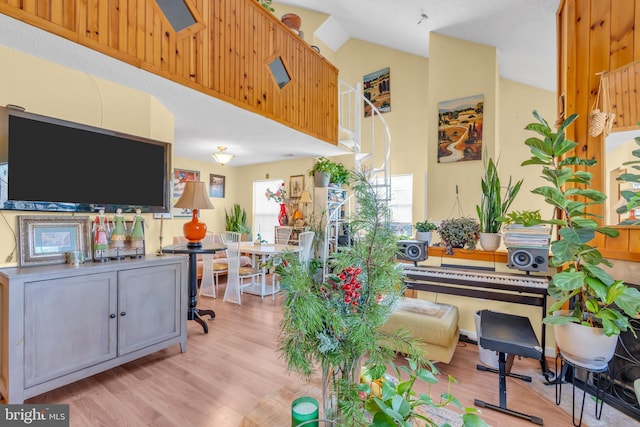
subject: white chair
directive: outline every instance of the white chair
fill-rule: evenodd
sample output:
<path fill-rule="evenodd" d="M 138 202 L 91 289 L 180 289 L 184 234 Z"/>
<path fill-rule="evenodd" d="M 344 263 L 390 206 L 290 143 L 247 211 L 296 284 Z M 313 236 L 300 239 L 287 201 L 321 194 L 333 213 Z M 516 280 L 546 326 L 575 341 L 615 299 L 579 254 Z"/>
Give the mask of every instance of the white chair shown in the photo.
<path fill-rule="evenodd" d="M 311 231 L 299 233 L 299 238 L 298 253 L 300 262 L 304 265 L 308 267 L 309 262 L 311 258 L 311 250 L 315 233 Z M 272 299 L 275 299 L 275 293 L 280 290 L 280 276 L 277 272 L 272 275 Z"/>
<path fill-rule="evenodd" d="M 288 244 L 291 236 L 292 231 L 292 227 L 282 226 L 278 226 L 276 227 L 275 242 L 277 244 Z"/>
<path fill-rule="evenodd" d="M 240 245 L 239 241 L 235 242 L 222 239 L 226 246 L 228 270 L 227 279 L 227 283 L 224 296 L 223 301 L 236 303 L 240 305 L 241 301 L 242 289 L 250 284 L 245 281 L 249 280 L 254 281 L 262 280 L 262 271 L 248 267 L 240 267 Z"/>
<path fill-rule="evenodd" d="M 312 231 L 307 231 L 299 234 L 299 258 L 301 262 L 307 267 L 311 258 L 311 254 L 315 233 Z"/>
<path fill-rule="evenodd" d="M 241 233 L 237 232 L 228 231 L 224 231 L 220 233 L 220 237 L 222 241 L 223 244 L 227 245 L 231 243 L 236 243 L 241 241 Z"/>
<path fill-rule="evenodd" d="M 217 257 L 213 254 L 202 254 L 202 277 L 199 291 L 199 295 L 202 296 L 217 298 L 217 295 L 219 283 L 219 276 L 228 272 L 228 267 L 224 258 L 224 262 L 216 262 Z M 217 238 L 212 234 L 207 234 L 202 241 L 203 243 L 216 243 Z"/>

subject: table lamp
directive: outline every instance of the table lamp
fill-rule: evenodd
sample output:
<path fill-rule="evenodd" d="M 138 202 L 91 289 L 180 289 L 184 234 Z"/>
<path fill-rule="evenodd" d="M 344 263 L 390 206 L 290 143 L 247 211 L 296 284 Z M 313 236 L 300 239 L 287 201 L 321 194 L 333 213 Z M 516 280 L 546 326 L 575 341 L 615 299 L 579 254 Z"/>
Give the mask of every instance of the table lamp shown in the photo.
<path fill-rule="evenodd" d="M 206 235 L 207 228 L 205 223 L 198 221 L 198 213 L 200 209 L 215 209 L 210 201 L 208 196 L 206 183 L 201 181 L 186 181 L 184 190 L 181 196 L 173 207 L 192 209 L 193 216 L 191 221 L 184 224 L 183 229 L 185 237 L 188 241 L 187 247 L 197 248 L 202 246 L 201 241 Z"/>
<path fill-rule="evenodd" d="M 304 205 L 305 205 L 312 202 L 309 191 L 305 191 L 307 190 L 303 191 L 299 200 L 299 203 L 302 203 L 303 205 L 303 216 L 307 217 L 306 216 L 306 208 Z"/>

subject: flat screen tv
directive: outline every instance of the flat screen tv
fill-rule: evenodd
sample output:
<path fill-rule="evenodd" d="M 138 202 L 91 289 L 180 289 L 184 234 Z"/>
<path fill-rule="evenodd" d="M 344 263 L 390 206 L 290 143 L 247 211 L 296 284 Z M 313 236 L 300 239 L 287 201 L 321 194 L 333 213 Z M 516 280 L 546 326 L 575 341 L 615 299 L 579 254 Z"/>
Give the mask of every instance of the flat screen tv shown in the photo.
<path fill-rule="evenodd" d="M 0 209 L 50 211 L 92 212 L 102 208 L 107 212 L 113 212 L 120 207 L 125 212 L 133 212 L 138 207 L 144 212 L 170 212 L 170 143 L 163 142 L 20 111 L 15 109 L 0 107 Z"/>

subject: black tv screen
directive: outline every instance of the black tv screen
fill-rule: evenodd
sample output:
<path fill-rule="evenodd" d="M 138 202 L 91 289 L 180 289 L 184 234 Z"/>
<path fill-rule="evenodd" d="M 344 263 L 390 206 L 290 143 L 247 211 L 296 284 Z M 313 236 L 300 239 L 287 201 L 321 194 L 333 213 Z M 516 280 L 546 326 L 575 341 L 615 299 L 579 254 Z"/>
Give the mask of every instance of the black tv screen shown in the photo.
<path fill-rule="evenodd" d="M 120 207 L 127 213 L 139 208 L 144 212 L 169 212 L 170 202 L 170 144 L 163 142 L 4 108 L 0 112 L 0 209 L 91 212 L 103 207 L 109 213 Z"/>

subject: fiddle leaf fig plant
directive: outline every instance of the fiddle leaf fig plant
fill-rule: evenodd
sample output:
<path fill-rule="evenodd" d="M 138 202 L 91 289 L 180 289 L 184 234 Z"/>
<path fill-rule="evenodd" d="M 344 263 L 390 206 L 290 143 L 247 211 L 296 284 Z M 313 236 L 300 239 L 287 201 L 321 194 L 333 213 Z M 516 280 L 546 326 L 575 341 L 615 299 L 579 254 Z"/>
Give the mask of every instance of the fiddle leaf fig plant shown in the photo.
<path fill-rule="evenodd" d="M 560 325 L 572 322 L 594 327 L 602 327 L 607 336 L 618 335 L 623 331 L 631 330 L 635 337 L 635 331 L 630 327 L 629 319 L 638 317 L 640 313 L 640 293 L 637 289 L 626 286 L 622 280 L 615 280 L 600 265 L 612 266 L 611 262 L 604 258 L 596 246 L 590 244 L 596 232 L 611 237 L 617 237 L 619 233 L 616 229 L 599 226 L 595 215 L 589 212 L 588 207 L 605 202 L 606 196 L 601 192 L 590 188 L 592 174 L 583 169 L 595 165 L 596 161 L 569 154 L 577 146 L 576 142 L 566 139 L 565 130 L 577 119 L 576 113 L 569 116 L 554 133 L 547 122 L 534 110 L 533 115 L 539 121 L 527 125 L 525 129 L 537 133 L 540 137 L 528 137 L 524 143 L 530 148 L 532 157 L 522 163 L 523 166 L 534 165 L 542 167 L 542 177 L 549 184 L 533 189 L 533 193 L 543 196 L 546 202 L 554 207 L 555 214 L 552 219 L 533 220 L 538 223 L 557 225 L 559 238 L 551 243 L 552 258 L 549 265 L 563 270 L 553 276 L 549 283 L 548 294 L 557 301 L 548 310 L 552 314 L 570 300 L 575 302 L 574 307 L 569 315 L 548 315 L 543 321 L 548 324 Z"/>

